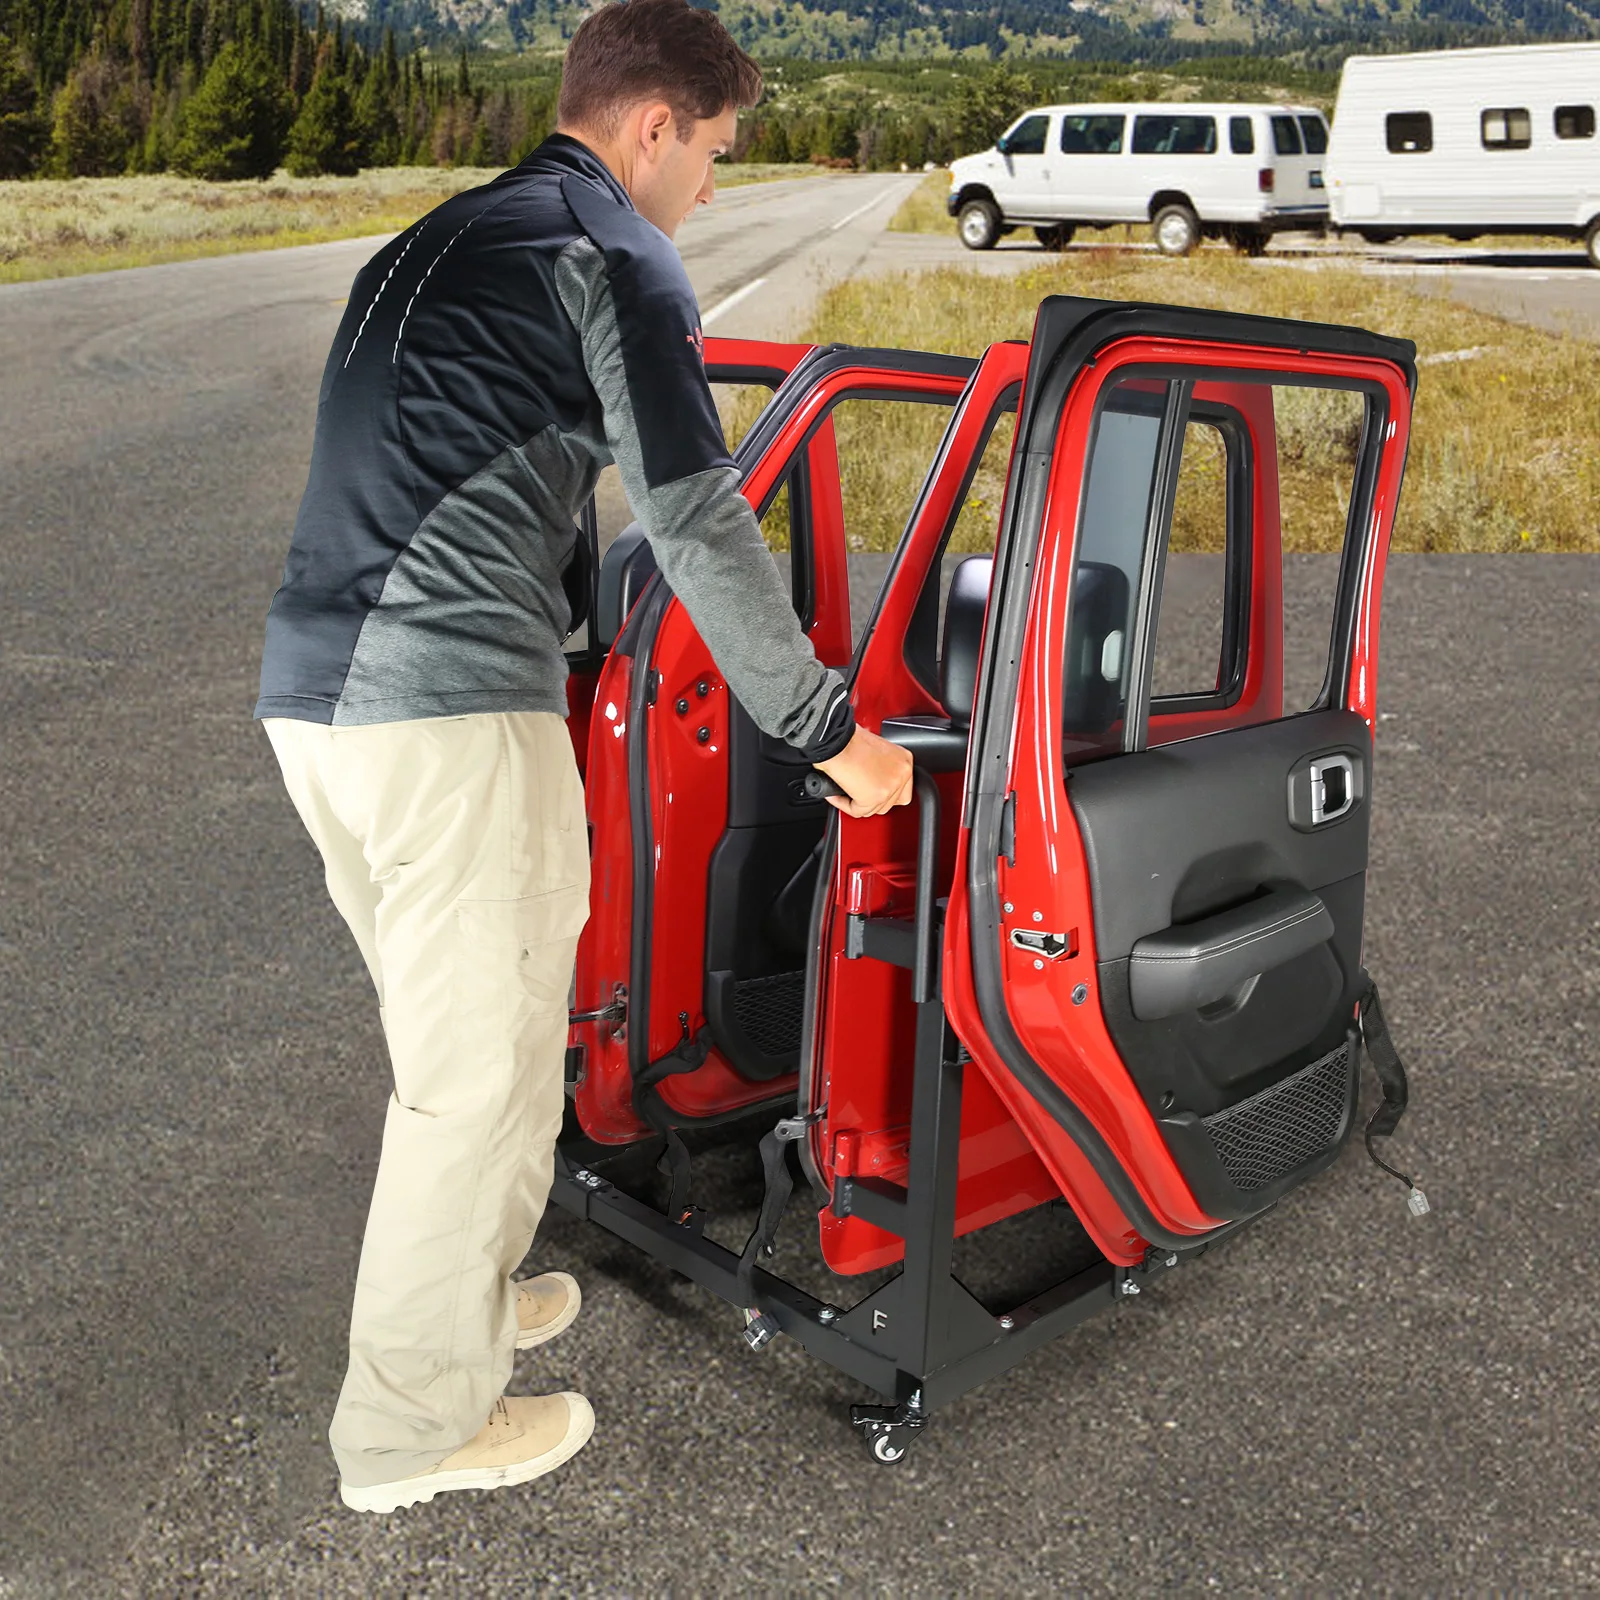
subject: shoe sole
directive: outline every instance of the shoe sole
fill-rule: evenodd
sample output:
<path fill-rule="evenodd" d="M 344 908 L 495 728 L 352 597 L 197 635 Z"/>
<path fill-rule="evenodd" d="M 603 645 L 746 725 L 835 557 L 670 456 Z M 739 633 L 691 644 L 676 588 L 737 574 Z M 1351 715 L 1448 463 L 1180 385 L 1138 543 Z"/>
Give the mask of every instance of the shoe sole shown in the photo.
<path fill-rule="evenodd" d="M 567 1291 L 567 1303 L 561 1314 L 550 1323 L 526 1332 L 519 1332 L 516 1342 L 516 1349 L 527 1349 L 541 1345 L 554 1338 L 571 1326 L 581 1309 L 581 1293 L 577 1281 L 566 1273 L 553 1273 L 549 1275 L 561 1279 Z"/>
<path fill-rule="evenodd" d="M 574 1457 L 592 1437 L 595 1421 L 592 1407 L 583 1399 L 582 1411 L 573 1416 L 568 1434 L 552 1449 L 529 1460 L 502 1466 L 460 1470 L 366 1488 L 353 1488 L 340 1483 L 340 1497 L 349 1509 L 360 1512 L 388 1513 L 415 1504 L 430 1502 L 438 1493 L 470 1489 L 494 1489 L 528 1482 L 555 1469 Z"/>

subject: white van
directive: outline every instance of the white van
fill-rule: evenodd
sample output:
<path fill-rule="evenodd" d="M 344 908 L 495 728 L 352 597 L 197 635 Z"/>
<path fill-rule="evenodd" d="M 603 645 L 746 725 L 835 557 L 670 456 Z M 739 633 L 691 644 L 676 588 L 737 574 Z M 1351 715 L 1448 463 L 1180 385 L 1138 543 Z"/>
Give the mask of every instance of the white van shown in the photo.
<path fill-rule="evenodd" d="M 1335 225 L 1379 243 L 1406 233 L 1442 233 L 1461 239 L 1494 232 L 1547 233 L 1585 240 L 1591 262 L 1600 267 L 1600 141 L 1595 124 L 1600 101 L 1600 42 L 1468 49 L 1378 57 L 1351 57 L 1344 64 L 1327 161 L 1331 216 Z"/>
<path fill-rule="evenodd" d="M 1001 235 L 1029 223 L 1047 249 L 1064 248 L 1076 226 L 1150 221 L 1158 248 L 1167 255 L 1186 255 L 1206 236 L 1225 237 L 1246 253 L 1259 254 L 1273 231 L 1324 227 L 1328 215 L 1321 170 L 1329 132 L 1321 114 L 1310 106 L 1153 102 L 1064 105 L 1032 109 L 1018 118 L 989 151 L 953 161 L 947 208 L 970 249 L 990 249 Z"/>

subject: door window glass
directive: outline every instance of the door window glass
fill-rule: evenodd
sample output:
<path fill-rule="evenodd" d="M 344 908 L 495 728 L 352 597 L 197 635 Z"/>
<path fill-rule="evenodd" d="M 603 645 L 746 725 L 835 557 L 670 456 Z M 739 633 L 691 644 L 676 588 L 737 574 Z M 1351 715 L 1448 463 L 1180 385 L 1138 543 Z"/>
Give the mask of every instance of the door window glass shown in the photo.
<path fill-rule="evenodd" d="M 852 556 L 873 553 L 886 557 L 897 547 L 950 419 L 952 400 L 941 398 L 932 403 L 908 399 L 845 399 L 831 412 L 837 443 L 846 546 Z"/>
<path fill-rule="evenodd" d="M 1596 128 L 1595 108 L 1591 105 L 1556 106 L 1554 114 L 1554 128 L 1556 137 L 1561 140 L 1594 138 Z"/>
<path fill-rule="evenodd" d="M 1283 558 L 1283 710 L 1286 715 L 1310 709 L 1320 696 L 1328 666 L 1341 554 L 1345 541 L 1366 412 L 1365 395 L 1349 389 L 1277 384 L 1271 390 L 1279 494 L 1278 517 Z"/>
<path fill-rule="evenodd" d="M 1132 145 L 1134 154 L 1211 154 L 1217 150 L 1217 122 L 1212 115 L 1165 115 L 1142 115 L 1135 118 Z"/>
<path fill-rule="evenodd" d="M 1230 117 L 1230 152 L 1236 155 L 1249 155 L 1255 152 L 1255 142 L 1253 122 L 1249 115 Z"/>
<path fill-rule="evenodd" d="M 1388 153 L 1398 154 L 1431 152 L 1433 145 L 1432 116 L 1425 112 L 1397 112 L 1388 114 L 1385 120 L 1386 141 Z"/>
<path fill-rule="evenodd" d="M 761 520 L 761 532 L 793 601 L 798 596 L 800 609 L 810 588 L 805 572 L 795 572 L 796 563 L 802 561 L 809 550 L 809 540 L 804 537 L 804 529 L 796 526 L 804 499 L 804 487 L 791 494 L 791 480 L 797 481 L 803 473 L 791 470 Z M 774 391 L 766 385 L 713 382 L 712 387 L 730 453 L 735 450 L 771 400 Z"/>
<path fill-rule="evenodd" d="M 1009 155 L 1042 155 L 1045 150 L 1049 126 L 1048 115 L 1036 114 L 1025 118 L 1005 137 L 1004 152 Z"/>
<path fill-rule="evenodd" d="M 1265 640 L 1269 661 L 1282 660 L 1282 709 L 1271 691 L 1240 706 L 1237 725 L 1310 710 L 1324 697 L 1340 576 L 1367 416 L 1367 397 L 1357 390 L 1209 374 L 1191 385 L 1163 377 L 1125 377 L 1107 392 L 1096 420 L 1078 524 L 1063 670 L 1063 740 L 1068 764 L 1193 733 L 1192 713 L 1227 710 L 1245 686 L 1254 553 L 1283 568 L 1282 637 Z M 1260 498 L 1276 481 L 1277 503 Z"/>
<path fill-rule="evenodd" d="M 1485 149 L 1525 149 L 1531 146 L 1531 116 L 1527 108 L 1494 108 L 1484 110 L 1481 115 L 1481 141 Z"/>
<path fill-rule="evenodd" d="M 1150 693 L 1154 700 L 1210 696 L 1227 687 L 1232 673 L 1222 659 L 1226 602 L 1226 553 L 1229 543 L 1229 516 L 1242 514 L 1244 507 L 1230 504 L 1229 439 L 1219 421 L 1199 420 L 1191 413 L 1180 454 L 1167 562 L 1156 629 Z"/>
<path fill-rule="evenodd" d="M 1063 153 L 1078 154 L 1121 153 L 1125 119 L 1122 115 L 1096 114 L 1092 115 L 1067 115 L 1063 117 L 1060 139 L 1060 147 Z"/>
<path fill-rule="evenodd" d="M 1279 156 L 1297 156 L 1303 154 L 1303 146 L 1299 124 L 1292 115 L 1276 115 L 1271 118 L 1275 153 Z"/>
<path fill-rule="evenodd" d="M 1298 119 L 1302 133 L 1306 154 L 1321 155 L 1327 151 L 1328 135 L 1327 126 L 1319 115 L 1301 115 Z"/>

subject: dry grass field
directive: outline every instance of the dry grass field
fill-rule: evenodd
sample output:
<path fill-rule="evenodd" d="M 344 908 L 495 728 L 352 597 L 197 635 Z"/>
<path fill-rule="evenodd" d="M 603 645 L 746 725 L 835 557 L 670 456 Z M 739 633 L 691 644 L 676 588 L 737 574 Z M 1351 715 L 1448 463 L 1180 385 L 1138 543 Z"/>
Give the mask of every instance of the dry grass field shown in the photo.
<path fill-rule="evenodd" d="M 492 179 L 500 169 L 403 167 L 367 170 L 352 178 L 294 179 L 281 172 L 265 182 L 209 182 L 164 175 L 106 179 L 0 181 L 0 283 L 30 280 L 398 231 L 451 195 Z M 816 166 L 747 164 L 718 169 L 718 187 L 819 173 Z"/>
<path fill-rule="evenodd" d="M 826 291 L 806 338 L 977 355 L 991 342 L 1028 337 L 1039 300 L 1052 293 L 1155 302 L 1354 325 L 1414 340 L 1419 350 L 1420 379 L 1406 482 L 1392 547 L 1409 551 L 1600 551 L 1600 365 L 1591 344 L 1526 328 L 1331 262 L 1304 270 L 1211 249 L 1174 261 L 1144 251 L 1109 249 L 1042 257 L 1039 267 L 1004 276 L 979 276 L 956 266 L 912 276 L 855 279 Z M 934 408 L 880 405 L 839 421 L 848 520 L 858 549 L 893 549 L 937 442 Z M 1338 537 L 1355 439 L 1354 418 L 1305 391 L 1279 394 L 1280 464 L 1286 549 L 1329 549 Z M 987 453 L 955 543 L 963 549 L 987 548 L 993 536 L 1010 434 L 1000 433 Z M 1178 548 L 1204 548 L 1216 517 L 1179 515 Z M 730 434 L 739 434 L 757 409 L 753 395 L 732 408 Z M 908 202 L 913 224 L 938 187 L 931 181 Z"/>

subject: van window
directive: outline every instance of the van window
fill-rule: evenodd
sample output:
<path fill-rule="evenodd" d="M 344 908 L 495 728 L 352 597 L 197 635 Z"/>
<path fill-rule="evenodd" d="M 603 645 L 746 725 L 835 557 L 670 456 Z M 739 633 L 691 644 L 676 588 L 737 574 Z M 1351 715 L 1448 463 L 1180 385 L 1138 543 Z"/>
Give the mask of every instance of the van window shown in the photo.
<path fill-rule="evenodd" d="M 1596 126 L 1595 108 L 1591 105 L 1556 106 L 1554 114 L 1554 128 L 1557 139 L 1585 139 L 1594 137 Z"/>
<path fill-rule="evenodd" d="M 1303 136 L 1306 154 L 1321 155 L 1327 151 L 1328 131 L 1326 125 L 1320 116 L 1312 115 L 1301 115 L 1298 119 Z"/>
<path fill-rule="evenodd" d="M 1425 112 L 1389 113 L 1386 118 L 1386 140 L 1389 153 L 1395 154 L 1431 152 L 1433 146 L 1432 116 Z"/>
<path fill-rule="evenodd" d="M 1036 113 L 1025 118 L 1010 132 L 1005 136 L 1004 153 L 1011 155 L 1044 155 L 1049 126 L 1049 116 Z"/>
<path fill-rule="evenodd" d="M 1217 131 L 1215 117 L 1206 115 L 1140 115 L 1135 118 L 1132 145 L 1134 154 L 1211 154 L 1217 150 Z"/>
<path fill-rule="evenodd" d="M 1098 114 L 1094 115 L 1068 115 L 1063 117 L 1059 148 L 1064 153 L 1079 154 L 1102 153 L 1122 153 L 1125 119 L 1123 115 Z"/>
<path fill-rule="evenodd" d="M 1485 149 L 1525 149 L 1531 146 L 1531 117 L 1527 108 L 1495 108 L 1484 110 L 1481 115 L 1481 140 Z"/>
<path fill-rule="evenodd" d="M 1255 149 L 1254 131 L 1252 118 L 1247 116 L 1234 116 L 1230 118 L 1230 152 L 1236 155 L 1249 155 L 1254 153 Z"/>
<path fill-rule="evenodd" d="M 1276 115 L 1271 118 L 1275 153 L 1280 156 L 1300 155 L 1304 152 L 1298 123 L 1292 115 Z"/>

